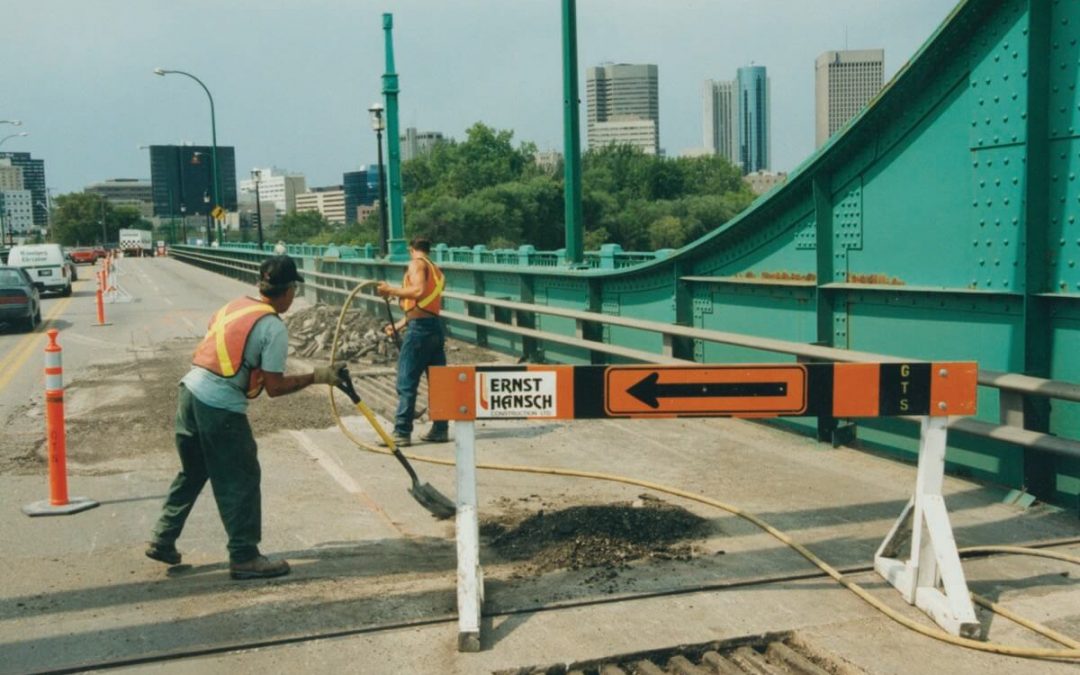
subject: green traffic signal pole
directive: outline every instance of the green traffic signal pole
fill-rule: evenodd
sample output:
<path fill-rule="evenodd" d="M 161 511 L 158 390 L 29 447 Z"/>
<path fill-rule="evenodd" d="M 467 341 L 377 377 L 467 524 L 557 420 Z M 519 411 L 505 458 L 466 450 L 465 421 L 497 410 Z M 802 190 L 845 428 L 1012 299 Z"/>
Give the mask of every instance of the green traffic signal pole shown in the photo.
<path fill-rule="evenodd" d="M 215 107 L 212 95 L 204 83 L 196 76 L 184 71 L 155 68 L 154 73 L 160 76 L 164 76 L 168 74 L 179 74 L 189 77 L 200 85 L 208 97 L 210 105 L 212 136 L 212 188 L 214 209 L 220 205 L 220 198 L 217 152 Z M 217 226 L 217 239 L 220 245 L 222 238 L 222 232 L 221 221 L 216 218 Z"/>
<path fill-rule="evenodd" d="M 382 77 L 383 93 L 385 100 L 387 120 L 386 130 L 388 155 L 389 211 L 389 260 L 397 262 L 410 260 L 404 234 L 402 193 L 400 163 L 400 149 L 398 117 L 398 77 L 395 72 L 393 52 L 392 33 L 393 21 L 391 13 L 383 13 L 383 26 L 385 38 L 386 71 Z"/>
<path fill-rule="evenodd" d="M 563 60 L 564 102 L 564 171 L 565 239 L 566 263 L 575 267 L 583 262 L 583 247 L 581 191 L 580 130 L 577 60 L 576 19 L 576 0 L 562 0 L 562 38 Z"/>

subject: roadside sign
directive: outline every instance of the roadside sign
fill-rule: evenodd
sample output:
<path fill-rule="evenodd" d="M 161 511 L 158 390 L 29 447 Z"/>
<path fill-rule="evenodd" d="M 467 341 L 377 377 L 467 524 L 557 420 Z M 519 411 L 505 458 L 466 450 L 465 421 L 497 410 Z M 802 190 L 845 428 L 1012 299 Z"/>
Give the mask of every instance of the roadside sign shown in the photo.
<path fill-rule="evenodd" d="M 656 416 L 744 414 L 781 415 L 798 415 L 806 409 L 806 369 L 801 366 L 731 366 L 675 367 L 635 366 L 607 368 L 605 386 L 605 408 L 609 415 Z"/>
<path fill-rule="evenodd" d="M 224 220 L 225 210 L 219 205 L 214 207 L 211 213 L 212 217 L 216 220 Z"/>
<path fill-rule="evenodd" d="M 740 417 L 813 416 L 848 418 L 918 415 L 937 417 L 975 414 L 978 366 L 973 362 L 901 362 L 881 363 L 732 364 L 671 366 L 636 365 L 618 366 L 587 365 L 447 366 L 429 368 L 429 414 L 432 420 L 519 419 L 525 418 L 568 419 L 728 416 Z"/>

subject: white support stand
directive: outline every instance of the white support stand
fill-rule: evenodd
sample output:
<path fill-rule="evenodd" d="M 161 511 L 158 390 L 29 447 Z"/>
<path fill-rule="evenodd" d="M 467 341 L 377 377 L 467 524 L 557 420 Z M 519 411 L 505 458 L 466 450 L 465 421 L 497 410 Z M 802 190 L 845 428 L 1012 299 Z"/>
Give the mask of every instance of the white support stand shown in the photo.
<path fill-rule="evenodd" d="M 480 628 L 481 610 L 484 596 L 483 575 L 479 560 L 479 530 L 477 506 L 475 450 L 475 422 L 455 422 L 457 492 L 456 497 L 457 585 L 457 598 L 459 621 L 458 652 L 476 652 L 480 650 Z"/>
<path fill-rule="evenodd" d="M 120 266 L 114 263 L 109 264 L 107 269 L 106 280 L 106 285 L 103 295 L 103 301 L 108 304 L 117 303 L 124 303 L 131 302 L 133 298 L 130 293 L 123 288 L 118 281 L 121 275 Z"/>
<path fill-rule="evenodd" d="M 915 493 L 875 554 L 875 571 L 898 590 L 907 602 L 925 611 L 934 621 L 951 634 L 966 637 L 977 637 L 980 630 L 963 571 L 942 493 L 947 432 L 947 417 L 922 417 L 921 433 Z M 898 559 L 909 542 L 911 547 L 907 560 Z"/>

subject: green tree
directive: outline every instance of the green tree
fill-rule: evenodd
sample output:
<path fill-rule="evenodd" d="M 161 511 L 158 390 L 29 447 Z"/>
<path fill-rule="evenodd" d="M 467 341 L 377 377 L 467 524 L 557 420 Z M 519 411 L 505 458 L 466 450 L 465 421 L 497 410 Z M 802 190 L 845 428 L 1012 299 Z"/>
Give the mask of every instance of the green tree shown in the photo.
<path fill-rule="evenodd" d="M 51 230 L 51 238 L 54 242 L 69 246 L 89 245 L 95 243 L 116 242 L 118 238 L 118 231 L 127 220 L 121 220 L 117 215 L 117 210 L 100 195 L 85 193 L 70 193 L 56 197 Z M 106 238 L 103 242 L 103 229 Z M 135 211 L 136 219 L 139 213 Z"/>
<path fill-rule="evenodd" d="M 321 213 L 314 211 L 302 211 L 288 213 L 280 219 L 273 236 L 287 243 L 307 243 L 324 231 L 330 230 L 333 226 Z"/>

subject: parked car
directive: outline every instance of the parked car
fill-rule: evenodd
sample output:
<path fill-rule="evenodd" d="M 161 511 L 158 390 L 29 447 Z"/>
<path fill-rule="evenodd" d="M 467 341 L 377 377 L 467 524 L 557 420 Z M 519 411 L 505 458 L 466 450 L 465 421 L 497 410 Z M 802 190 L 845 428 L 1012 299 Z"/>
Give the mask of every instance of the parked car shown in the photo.
<path fill-rule="evenodd" d="M 95 249 L 90 247 L 81 247 L 70 250 L 71 259 L 77 264 L 94 264 L 101 257 Z"/>
<path fill-rule="evenodd" d="M 14 267 L 0 266 L 0 323 L 12 324 L 31 332 L 41 321 L 41 308 L 39 291 L 24 269 Z"/>

